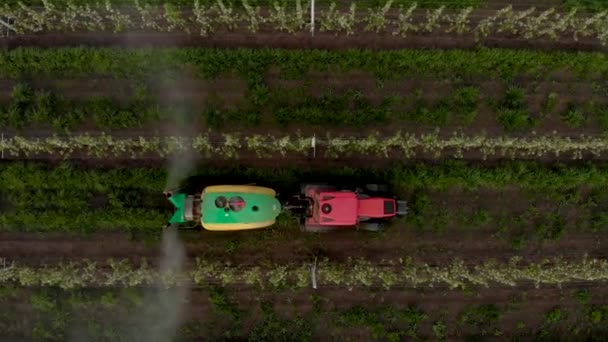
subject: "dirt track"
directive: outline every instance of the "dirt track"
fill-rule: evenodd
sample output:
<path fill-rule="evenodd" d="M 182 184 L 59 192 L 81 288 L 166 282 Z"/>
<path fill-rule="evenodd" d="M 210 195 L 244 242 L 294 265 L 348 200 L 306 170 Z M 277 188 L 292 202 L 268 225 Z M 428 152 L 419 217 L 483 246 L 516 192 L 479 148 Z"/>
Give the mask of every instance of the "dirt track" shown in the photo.
<path fill-rule="evenodd" d="M 256 34 L 231 32 L 223 32 L 207 37 L 176 33 L 155 33 L 133 32 L 124 34 L 100 33 L 77 33 L 12 36 L 0 39 L 0 46 L 6 49 L 32 46 L 49 48 L 63 46 L 125 47 L 134 48 L 151 46 L 174 47 L 253 48 L 322 49 L 355 49 L 359 48 L 384 50 L 391 49 L 431 48 L 438 49 L 475 49 L 480 47 L 530 49 L 549 51 L 608 51 L 608 47 L 602 46 L 595 40 L 584 38 L 575 41 L 570 38 L 553 41 L 546 39 L 534 39 L 530 40 L 505 36 L 501 37 L 481 39 L 478 43 L 471 35 L 466 37 L 448 34 L 436 36 L 411 34 L 406 38 L 395 37 L 389 34 L 361 33 L 351 36 L 336 36 L 330 33 L 318 32 L 313 37 L 308 33 L 289 34 L 277 32 L 260 32 Z"/>

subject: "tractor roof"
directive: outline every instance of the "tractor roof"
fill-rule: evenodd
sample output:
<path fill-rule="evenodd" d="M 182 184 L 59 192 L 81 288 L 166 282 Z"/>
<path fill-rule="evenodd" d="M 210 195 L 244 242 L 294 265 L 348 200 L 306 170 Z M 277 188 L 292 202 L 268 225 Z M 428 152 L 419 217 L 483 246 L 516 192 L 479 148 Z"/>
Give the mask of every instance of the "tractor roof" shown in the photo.
<path fill-rule="evenodd" d="M 359 217 L 367 217 L 371 218 L 382 217 L 394 216 L 396 212 L 396 203 L 394 199 L 391 199 L 379 197 L 380 198 L 368 198 L 360 199 L 358 205 L 359 205 L 358 212 Z"/>
<path fill-rule="evenodd" d="M 202 196 L 201 210 L 202 214 L 201 219 L 201 223 L 205 229 L 212 230 L 233 230 L 252 229 L 266 227 L 274 224 L 276 218 L 281 211 L 281 205 L 276 196 L 276 192 L 272 189 L 258 186 L 240 185 L 222 185 L 218 186 L 210 186 L 204 189 Z"/>

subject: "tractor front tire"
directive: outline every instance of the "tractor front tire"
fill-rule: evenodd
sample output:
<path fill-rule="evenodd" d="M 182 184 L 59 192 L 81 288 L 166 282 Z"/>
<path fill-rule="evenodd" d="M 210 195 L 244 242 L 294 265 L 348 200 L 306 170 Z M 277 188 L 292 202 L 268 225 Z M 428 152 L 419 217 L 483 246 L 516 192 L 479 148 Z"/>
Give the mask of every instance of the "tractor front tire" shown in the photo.
<path fill-rule="evenodd" d="M 311 233 L 324 233 L 331 232 L 337 230 L 337 228 L 329 226 L 315 225 L 301 225 L 300 228 L 302 232 Z"/>
<path fill-rule="evenodd" d="M 374 232 L 381 232 L 385 230 L 384 224 L 375 222 L 364 222 L 359 224 L 358 229 L 360 230 Z"/>
<path fill-rule="evenodd" d="M 320 189 L 323 191 L 331 191 L 335 190 L 335 187 L 327 183 L 306 183 L 300 185 L 300 193 L 303 194 L 305 193 L 305 189 L 308 187 L 312 187 Z"/>
<path fill-rule="evenodd" d="M 366 184 L 365 187 L 366 190 L 371 192 L 380 193 L 385 193 L 389 191 L 389 189 L 388 185 L 384 184 Z"/>

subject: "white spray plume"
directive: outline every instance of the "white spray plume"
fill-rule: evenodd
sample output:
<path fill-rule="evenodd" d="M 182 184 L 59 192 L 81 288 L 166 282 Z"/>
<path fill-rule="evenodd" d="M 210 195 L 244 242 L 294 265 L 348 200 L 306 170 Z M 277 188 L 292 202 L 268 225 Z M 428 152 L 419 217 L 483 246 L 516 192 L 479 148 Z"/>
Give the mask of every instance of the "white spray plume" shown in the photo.
<path fill-rule="evenodd" d="M 178 82 L 173 82 L 165 81 L 163 84 L 164 102 L 172 104 L 171 115 L 170 119 L 165 126 L 165 135 L 174 136 L 180 138 L 193 138 L 197 133 L 197 126 L 198 122 L 192 114 L 192 111 L 187 110 L 184 105 L 185 101 L 180 89 Z M 172 190 L 178 187 L 179 183 L 191 175 L 198 161 L 198 154 L 188 145 L 186 149 L 178 153 L 172 153 L 168 158 L 167 181 L 166 180 L 165 190 Z M 181 87 L 182 91 L 186 87 Z"/>
<path fill-rule="evenodd" d="M 157 286 L 146 291 L 143 302 L 140 306 L 134 317 L 137 323 L 133 325 L 127 340 L 154 342 L 164 342 L 173 341 L 176 337 L 182 318 L 184 306 L 187 300 L 189 290 L 186 285 L 182 284 L 178 286 L 166 288 L 160 282 Z M 162 247 L 162 258 L 160 264 L 160 271 L 165 274 L 167 273 L 182 273 L 184 268 L 186 259 L 185 247 L 179 238 L 176 227 L 169 227 L 163 232 Z"/>
<path fill-rule="evenodd" d="M 197 154 L 191 149 L 189 149 L 180 153 L 174 153 L 169 156 L 167 162 L 167 177 L 165 186 L 165 190 L 170 191 L 178 188 L 181 182 L 191 176 L 195 168 L 197 161 Z M 187 135 L 175 134 L 170 134 L 181 137 L 187 137 Z"/>

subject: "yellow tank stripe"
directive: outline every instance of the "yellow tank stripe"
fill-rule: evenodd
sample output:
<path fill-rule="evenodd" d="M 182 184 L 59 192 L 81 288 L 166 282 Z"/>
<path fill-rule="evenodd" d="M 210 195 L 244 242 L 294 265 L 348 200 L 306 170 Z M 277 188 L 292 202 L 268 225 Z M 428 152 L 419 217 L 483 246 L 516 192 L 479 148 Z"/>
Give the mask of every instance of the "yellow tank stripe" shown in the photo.
<path fill-rule="evenodd" d="M 262 194 L 272 196 L 276 196 L 275 190 L 265 187 L 246 185 L 218 185 L 214 186 L 209 186 L 204 189 L 202 193 L 211 193 L 234 192 L 238 192 L 249 193 Z"/>
<path fill-rule="evenodd" d="M 225 224 L 209 223 L 201 222 L 203 227 L 207 230 L 216 231 L 227 231 L 246 230 L 262 228 L 270 226 L 276 222 L 273 220 L 271 221 L 251 223 L 243 223 Z"/>

